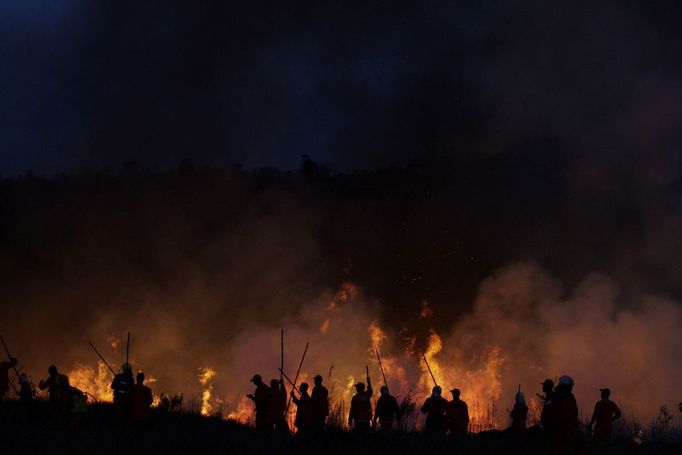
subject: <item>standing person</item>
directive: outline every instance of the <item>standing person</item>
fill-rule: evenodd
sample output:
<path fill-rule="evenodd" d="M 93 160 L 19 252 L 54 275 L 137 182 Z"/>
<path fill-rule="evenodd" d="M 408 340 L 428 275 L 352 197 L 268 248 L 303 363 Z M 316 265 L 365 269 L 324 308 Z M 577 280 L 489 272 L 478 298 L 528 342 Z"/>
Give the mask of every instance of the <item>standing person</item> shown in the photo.
<path fill-rule="evenodd" d="M 442 390 L 440 386 L 434 386 L 432 390 L 432 395 L 425 400 L 421 410 L 426 416 L 424 429 L 426 433 L 437 434 L 445 434 L 446 428 L 445 410 L 447 402 L 447 400 L 441 396 L 442 394 Z"/>
<path fill-rule="evenodd" d="M 622 413 L 616 404 L 610 400 L 610 396 L 611 392 L 609 388 L 600 389 L 602 399 L 596 403 L 592 417 L 588 426 L 591 430 L 594 424 L 593 441 L 598 445 L 604 445 L 609 443 L 612 437 L 613 429 L 613 422 L 622 416 Z"/>
<path fill-rule="evenodd" d="M 553 395 L 554 383 L 551 379 L 547 379 L 542 383 L 541 383 L 543 395 L 541 397 L 543 400 L 543 404 L 540 421 L 542 427 L 546 434 L 549 436 L 552 430 L 551 414 L 553 401 Z"/>
<path fill-rule="evenodd" d="M 0 401 L 2 401 L 9 390 L 9 370 L 17 365 L 17 358 L 10 357 L 8 361 L 4 361 L 0 362 Z"/>
<path fill-rule="evenodd" d="M 272 379 L 270 382 L 270 387 L 266 396 L 266 413 L 267 425 L 269 429 L 274 429 L 280 431 L 289 431 L 285 416 L 287 401 L 286 390 L 283 382 L 278 379 Z"/>
<path fill-rule="evenodd" d="M 311 422 L 311 427 L 316 430 L 321 430 L 325 428 L 327 418 L 329 414 L 329 401 L 328 397 L 329 393 L 326 387 L 322 385 L 323 379 L 321 375 L 316 375 L 314 379 L 314 385 L 311 396 L 312 409 Z"/>
<path fill-rule="evenodd" d="M 553 420 L 551 425 L 555 425 L 553 441 L 554 450 L 558 453 L 565 453 L 568 448 L 572 447 L 579 450 L 583 450 L 586 447 L 583 435 L 580 430 L 580 423 L 578 417 L 578 408 L 576 400 L 572 392 L 574 384 L 572 377 L 565 375 L 559 378 L 559 384 L 554 388 L 551 416 Z"/>
<path fill-rule="evenodd" d="M 391 430 L 394 420 L 399 417 L 400 409 L 396 398 L 389 393 L 388 387 L 384 385 L 380 389 L 380 396 L 377 401 L 373 423 L 375 427 L 378 419 L 381 431 L 386 431 Z"/>
<path fill-rule="evenodd" d="M 525 398 L 523 393 L 519 391 L 515 397 L 515 403 L 510 413 L 510 416 L 512 420 L 511 427 L 512 432 L 519 434 L 523 434 L 526 429 L 526 425 L 528 414 L 528 408 L 525 402 Z"/>
<path fill-rule="evenodd" d="M 130 423 L 135 424 L 147 424 L 150 420 L 150 407 L 153 402 L 153 396 L 150 388 L 144 384 L 145 376 L 144 372 L 138 372 L 136 376 L 136 383 L 128 387 L 126 395 L 126 401 L 127 417 Z"/>
<path fill-rule="evenodd" d="M 469 419 L 467 403 L 460 399 L 461 391 L 456 388 L 451 390 L 452 397 L 454 398 L 445 405 L 445 415 L 447 431 L 450 436 L 458 438 L 465 437 L 468 433 Z"/>
<path fill-rule="evenodd" d="M 111 388 L 113 391 L 113 404 L 119 408 L 122 408 L 125 402 L 125 398 L 128 387 L 134 384 L 134 380 L 132 372 L 132 366 L 128 363 L 124 363 L 121 368 L 121 372 L 116 375 L 112 381 Z"/>
<path fill-rule="evenodd" d="M 267 396 L 270 388 L 262 381 L 262 377 L 256 373 L 250 381 L 257 387 L 253 394 L 249 394 L 246 396 L 253 401 L 255 405 L 255 427 L 257 431 L 268 430 L 267 405 Z"/>
<path fill-rule="evenodd" d="M 33 401 L 35 393 L 33 386 L 27 374 L 22 372 L 19 376 L 19 381 L 20 385 L 19 394 L 20 401 L 24 403 L 29 403 Z"/>
<path fill-rule="evenodd" d="M 71 406 L 69 390 L 70 388 L 68 377 L 59 373 L 56 366 L 52 365 L 48 369 L 48 379 L 39 381 L 39 389 L 43 390 L 47 389 L 49 399 L 48 410 L 50 418 L 56 422 L 64 422 Z"/>
<path fill-rule="evenodd" d="M 370 430 L 372 415 L 371 398 L 373 394 L 370 378 L 367 376 L 367 388 L 365 388 L 365 384 L 361 382 L 356 384 L 356 393 L 353 397 L 352 396 L 348 423 L 354 430 L 362 432 Z"/>
<path fill-rule="evenodd" d="M 297 407 L 297 410 L 294 424 L 297 428 L 299 432 L 303 432 L 309 429 L 311 426 L 313 407 L 311 398 L 308 392 L 309 385 L 306 382 L 301 383 L 299 388 L 300 394 L 299 399 L 295 395 L 295 391 L 292 389 L 290 393 L 292 400 Z"/>

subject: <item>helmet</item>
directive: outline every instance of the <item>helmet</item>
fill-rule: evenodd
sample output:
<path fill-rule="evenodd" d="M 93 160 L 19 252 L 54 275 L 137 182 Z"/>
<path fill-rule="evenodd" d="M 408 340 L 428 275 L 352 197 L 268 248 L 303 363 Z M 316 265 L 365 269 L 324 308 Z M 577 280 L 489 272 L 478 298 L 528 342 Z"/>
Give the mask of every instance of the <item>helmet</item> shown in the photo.
<path fill-rule="evenodd" d="M 571 386 L 571 388 L 574 384 L 574 382 L 573 380 L 570 376 L 564 375 L 559 378 L 559 384 L 562 385 L 567 386 Z"/>
<path fill-rule="evenodd" d="M 381 394 L 388 394 L 389 391 L 387 386 L 383 385 L 385 386 L 381 386 L 380 391 Z"/>
<path fill-rule="evenodd" d="M 432 395 L 435 396 L 441 396 L 442 390 L 443 389 L 439 386 L 434 386 L 432 389 Z"/>
<path fill-rule="evenodd" d="M 48 373 L 51 375 L 53 375 L 57 374 L 58 371 L 56 366 L 52 365 L 50 365 L 48 369 Z"/>
<path fill-rule="evenodd" d="M 126 362 L 121 367 L 122 371 L 125 372 L 130 372 L 132 371 L 132 367 L 131 364 Z"/>

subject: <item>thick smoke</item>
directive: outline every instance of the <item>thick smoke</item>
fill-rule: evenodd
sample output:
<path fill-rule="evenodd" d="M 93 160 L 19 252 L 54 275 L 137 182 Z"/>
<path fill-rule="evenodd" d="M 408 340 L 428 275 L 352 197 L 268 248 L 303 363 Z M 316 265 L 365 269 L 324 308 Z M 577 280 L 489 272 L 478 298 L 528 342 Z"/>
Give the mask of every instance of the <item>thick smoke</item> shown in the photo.
<path fill-rule="evenodd" d="M 680 388 L 679 353 L 682 310 L 676 300 L 678 286 L 670 259 L 648 227 L 650 218 L 633 204 L 634 219 L 621 228 L 622 219 L 590 206 L 588 197 L 553 206 L 545 200 L 560 201 L 565 189 L 548 187 L 545 193 L 528 190 L 524 180 L 501 172 L 488 161 L 468 163 L 469 181 L 422 174 L 418 168 L 332 176 L 308 162 L 297 174 L 196 171 L 186 164 L 169 174 L 144 173 L 128 165 L 120 175 L 88 174 L 44 180 L 33 177 L 3 181 L 2 272 L 0 330 L 22 365 L 37 381 L 52 363 L 69 373 L 86 366 L 92 372 L 79 386 L 96 395 L 105 395 L 109 373 L 102 369 L 96 385 L 97 358 L 86 343 L 93 340 L 116 370 L 125 359 L 125 333 L 131 329 L 133 365 L 154 378 L 154 392 L 183 393 L 187 407 L 205 404 L 226 414 L 251 408 L 244 400 L 252 373 L 278 378 L 280 327 L 286 330 L 285 370 L 293 376 L 306 342 L 311 343 L 301 375 L 304 380 L 321 373 L 337 398 L 345 398 L 368 366 L 375 385 L 382 383 L 372 346 L 382 353 L 391 390 L 402 397 L 411 391 L 420 402 L 428 393 L 432 383 L 420 356 L 424 351 L 443 389 L 459 387 L 481 420 L 494 403 L 497 410 L 490 420 L 502 427 L 518 384 L 531 398 L 542 380 L 568 374 L 574 377 L 582 414 L 588 415 L 601 387 L 610 387 L 627 414 L 646 422 L 664 405 L 673 406 Z M 556 222 L 580 215 L 581 229 L 569 229 Z M 652 254 L 657 268 L 670 268 L 670 274 L 646 273 Z M 670 186 L 657 190 L 668 201 L 676 201 L 677 192 Z M 623 257 L 644 268 L 616 266 Z M 665 235 L 662 239 L 676 249 L 680 240 Z M 533 222 L 542 227 L 539 234 L 526 228 Z M 675 213 L 665 214 L 674 227 Z M 615 235 L 594 240 L 601 232 Z M 593 189 L 589 196 L 604 197 Z M 519 258 L 538 260 L 516 263 Z"/>

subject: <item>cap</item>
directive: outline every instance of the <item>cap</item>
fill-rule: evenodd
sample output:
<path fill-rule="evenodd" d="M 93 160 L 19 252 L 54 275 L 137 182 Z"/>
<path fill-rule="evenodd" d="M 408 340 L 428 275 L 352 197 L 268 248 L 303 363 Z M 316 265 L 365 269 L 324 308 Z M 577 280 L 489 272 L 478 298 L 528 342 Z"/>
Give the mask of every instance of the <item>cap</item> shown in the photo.
<path fill-rule="evenodd" d="M 554 387 L 554 381 L 553 381 L 550 379 L 545 379 L 544 381 L 539 384 L 544 387 L 545 386 L 547 385 L 551 387 Z"/>
<path fill-rule="evenodd" d="M 608 388 L 601 388 L 600 391 L 601 392 L 606 394 L 609 395 L 611 394 L 611 390 Z"/>
<path fill-rule="evenodd" d="M 257 383 L 262 382 L 262 378 L 259 374 L 255 374 L 252 378 L 250 382 L 255 383 Z"/>

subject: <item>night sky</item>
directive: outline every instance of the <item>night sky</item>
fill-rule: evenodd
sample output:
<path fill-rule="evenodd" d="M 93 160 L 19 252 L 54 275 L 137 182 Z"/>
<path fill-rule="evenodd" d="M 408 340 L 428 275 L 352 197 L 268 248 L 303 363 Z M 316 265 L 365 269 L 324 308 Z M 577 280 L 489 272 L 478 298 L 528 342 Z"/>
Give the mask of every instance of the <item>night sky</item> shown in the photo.
<path fill-rule="evenodd" d="M 465 154 L 499 155 L 528 149 L 534 155 L 561 154 L 585 176 L 637 173 L 645 182 L 668 182 L 677 175 L 681 140 L 682 88 L 682 35 L 675 1 L 640 2 L 628 1 L 582 2 L 535 1 L 443 2 L 432 1 L 360 2 L 351 1 L 245 2 L 22 0 L 0 4 L 0 105 L 0 173 L 11 176 L 29 170 L 49 174 L 107 167 L 115 169 L 131 158 L 153 169 L 173 168 L 185 156 L 199 164 L 226 167 L 237 161 L 248 167 L 296 168 L 305 153 L 336 171 L 374 168 L 418 162 L 441 168 Z"/>

